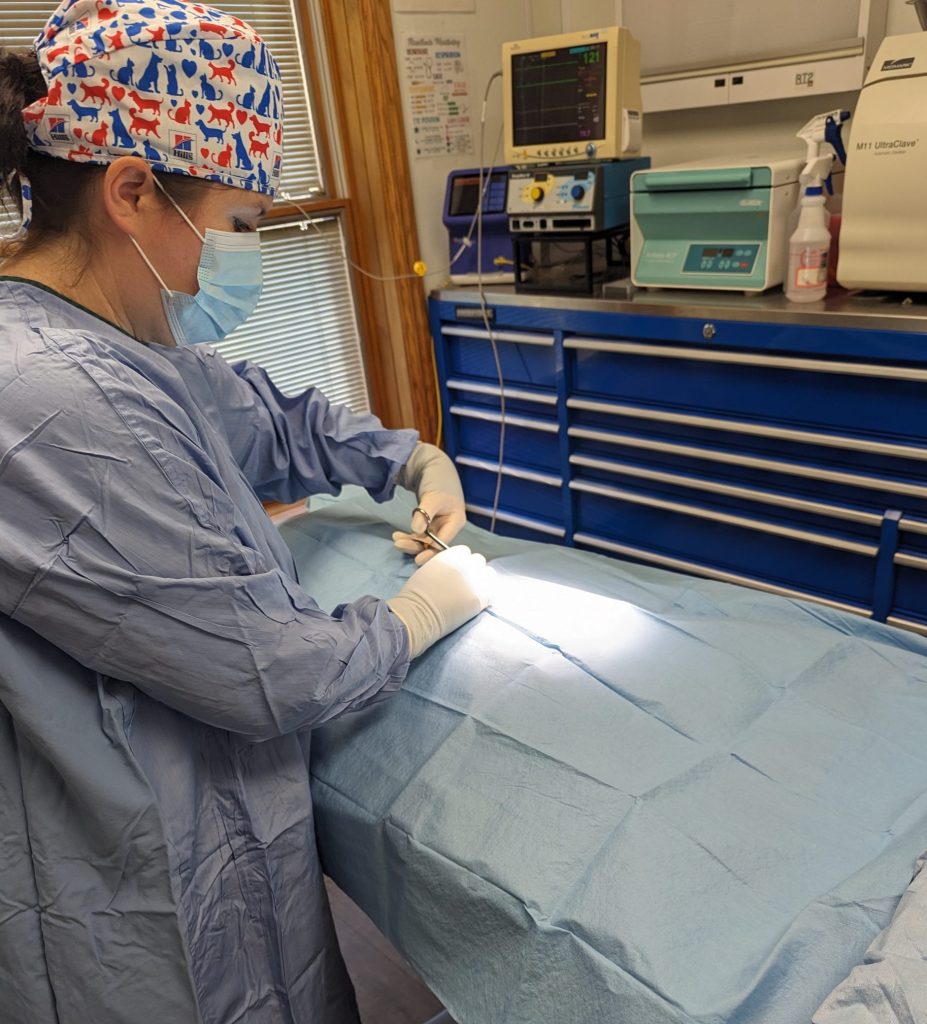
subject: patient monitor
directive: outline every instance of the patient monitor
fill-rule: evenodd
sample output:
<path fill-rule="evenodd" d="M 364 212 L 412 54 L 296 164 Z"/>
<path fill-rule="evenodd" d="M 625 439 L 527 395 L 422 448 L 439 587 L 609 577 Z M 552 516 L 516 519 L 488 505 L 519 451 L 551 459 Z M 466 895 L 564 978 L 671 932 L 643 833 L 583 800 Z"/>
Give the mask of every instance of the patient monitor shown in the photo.
<path fill-rule="evenodd" d="M 635 156 L 640 153 L 642 132 L 639 43 L 625 27 L 612 27 L 506 43 L 502 50 L 504 98 L 505 162 L 516 165 L 572 161 L 609 160 Z"/>

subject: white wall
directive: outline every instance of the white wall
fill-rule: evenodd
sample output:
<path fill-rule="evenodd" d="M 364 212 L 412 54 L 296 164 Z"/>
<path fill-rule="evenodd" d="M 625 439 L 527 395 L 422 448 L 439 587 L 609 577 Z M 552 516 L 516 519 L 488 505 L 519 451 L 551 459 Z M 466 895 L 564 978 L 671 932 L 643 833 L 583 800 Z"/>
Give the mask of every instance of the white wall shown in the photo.
<path fill-rule="evenodd" d="M 644 149 L 655 165 L 665 164 L 716 156 L 722 147 L 724 152 L 739 153 L 792 152 L 799 157 L 805 150 L 795 134 L 811 117 L 828 109 L 854 109 L 858 93 L 854 92 L 809 98 L 735 105 L 731 107 L 660 113 L 645 117 Z M 921 31 L 916 14 L 904 0 L 889 0 L 886 28 L 887 35 Z"/>
<path fill-rule="evenodd" d="M 500 66 L 501 45 L 505 41 L 570 30 L 598 27 L 615 21 L 616 0 L 475 0 L 475 12 L 464 14 L 392 14 L 399 55 L 404 31 L 426 34 L 460 33 L 466 40 L 474 137 L 474 157 L 416 160 L 409 150 L 421 256 L 433 271 L 447 265 L 447 234 L 440 220 L 447 174 L 456 167 L 477 166 L 476 148 L 480 107 L 486 81 Z M 714 156 L 718 154 L 777 153 L 802 155 L 803 147 L 794 134 L 814 115 L 837 106 L 853 110 L 857 96 L 856 92 L 811 98 L 735 105 L 730 107 L 652 114 L 645 117 L 643 149 L 656 166 Z M 904 0 L 889 0 L 886 30 L 888 35 L 921 31 L 915 12 Z M 501 127 L 501 90 L 495 82 L 487 109 L 486 144 L 488 162 Z M 428 289 L 442 285 L 446 275 L 432 273 L 425 281 Z"/>
<path fill-rule="evenodd" d="M 409 144 L 409 156 L 421 259 L 430 267 L 425 286 L 429 289 L 444 284 L 447 274 L 438 272 L 448 264 L 447 232 L 441 221 L 444 195 L 448 173 L 454 168 L 478 167 L 479 123 L 483 95 L 490 76 L 501 67 L 501 49 L 503 42 L 561 31 L 560 0 L 476 0 L 474 13 L 397 13 L 394 0 L 393 23 L 405 116 L 408 110 L 402 60 L 404 33 L 463 36 L 468 73 L 471 122 L 473 127 L 473 155 L 459 157 L 417 158 Z M 488 103 L 485 133 L 485 162 L 490 162 L 502 124 L 501 82 L 494 82 Z M 435 0 L 434 9 L 442 6 L 440 0 Z M 502 163 L 501 146 L 497 162 Z"/>

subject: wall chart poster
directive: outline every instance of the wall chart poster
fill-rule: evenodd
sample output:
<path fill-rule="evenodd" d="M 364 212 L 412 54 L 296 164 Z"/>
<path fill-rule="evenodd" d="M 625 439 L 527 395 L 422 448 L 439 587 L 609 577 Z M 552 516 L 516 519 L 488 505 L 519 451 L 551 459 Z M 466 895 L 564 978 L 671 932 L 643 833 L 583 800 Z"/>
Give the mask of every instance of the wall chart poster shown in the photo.
<path fill-rule="evenodd" d="M 471 153 L 473 147 L 463 39 L 459 36 L 407 34 L 403 38 L 403 70 L 406 82 L 409 111 L 408 123 L 416 159 Z"/>

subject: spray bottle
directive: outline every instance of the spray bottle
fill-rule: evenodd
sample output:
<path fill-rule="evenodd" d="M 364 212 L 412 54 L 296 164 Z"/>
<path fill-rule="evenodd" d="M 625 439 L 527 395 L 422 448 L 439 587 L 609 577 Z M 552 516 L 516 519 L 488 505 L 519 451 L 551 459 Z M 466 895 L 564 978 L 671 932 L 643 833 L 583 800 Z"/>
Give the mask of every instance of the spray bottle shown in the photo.
<path fill-rule="evenodd" d="M 831 246 L 830 217 L 825 205 L 824 186 L 826 180 L 831 192 L 830 174 L 836 152 L 845 162 L 845 153 L 840 136 L 840 126 L 849 116 L 848 112 L 838 110 L 819 115 L 808 122 L 798 134 L 806 143 L 806 164 L 800 177 L 801 197 L 798 223 L 789 240 L 788 271 L 785 286 L 786 297 L 791 301 L 802 302 L 822 299 L 826 293 L 828 274 L 828 260 Z"/>

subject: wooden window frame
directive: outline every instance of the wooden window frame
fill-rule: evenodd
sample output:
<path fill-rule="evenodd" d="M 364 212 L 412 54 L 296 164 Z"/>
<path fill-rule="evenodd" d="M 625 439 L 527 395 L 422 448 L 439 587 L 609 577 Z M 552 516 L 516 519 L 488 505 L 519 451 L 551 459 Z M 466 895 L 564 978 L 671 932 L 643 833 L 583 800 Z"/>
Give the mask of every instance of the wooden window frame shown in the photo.
<path fill-rule="evenodd" d="M 392 280 L 375 280 L 351 269 L 372 409 L 388 428 L 415 427 L 423 440 L 436 441 L 439 421 L 433 351 L 422 279 L 410 276 L 419 252 L 389 0 L 316 0 L 324 38 L 318 41 L 327 56 L 330 90 L 344 172 L 345 197 L 322 196 L 299 204 L 310 214 L 338 213 L 342 219 L 347 247 L 353 261 L 370 273 Z M 303 32 L 319 158 L 325 182 L 334 182 L 332 138 L 322 105 L 323 90 L 317 47 L 308 35 L 314 23 L 308 0 L 295 0 Z M 270 216 L 275 219 L 300 215 L 294 206 L 280 202 Z"/>

